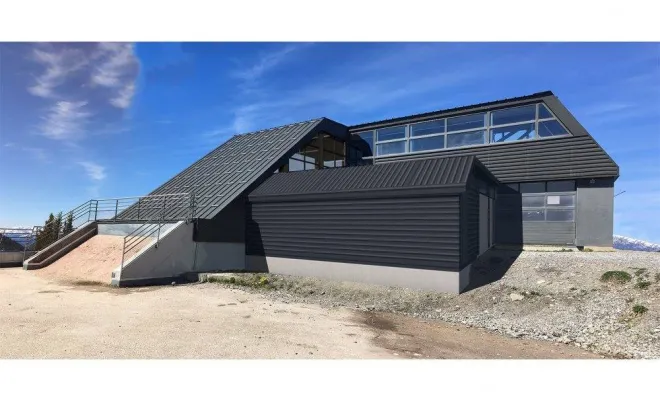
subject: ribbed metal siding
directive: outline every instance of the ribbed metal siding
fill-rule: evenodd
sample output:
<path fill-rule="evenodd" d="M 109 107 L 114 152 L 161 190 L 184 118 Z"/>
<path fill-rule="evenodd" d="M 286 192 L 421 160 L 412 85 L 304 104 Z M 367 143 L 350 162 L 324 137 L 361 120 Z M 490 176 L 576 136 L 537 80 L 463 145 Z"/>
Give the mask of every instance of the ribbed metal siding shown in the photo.
<path fill-rule="evenodd" d="M 440 151 L 434 153 L 416 154 L 408 154 L 390 158 L 376 160 L 376 164 L 407 160 L 454 156 L 474 155 L 502 182 L 540 181 L 583 178 L 618 176 L 619 172 L 618 166 L 611 159 L 590 136 L 574 136 L 530 141 L 525 141 Z"/>
<path fill-rule="evenodd" d="M 575 244 L 575 222 L 523 222 L 523 240 L 525 244 L 569 245 Z"/>
<path fill-rule="evenodd" d="M 575 244 L 576 226 L 575 222 L 544 222 L 522 221 L 522 211 L 521 196 L 517 195 L 499 194 L 495 202 L 495 212 L 494 239 L 496 244 L 529 244 L 560 245 Z"/>
<path fill-rule="evenodd" d="M 475 160 L 473 156 L 464 157 L 439 158 L 424 160 L 415 160 L 408 162 L 338 168 L 275 174 L 253 191 L 249 196 L 253 199 L 265 196 L 281 196 L 304 195 L 357 191 L 367 191 L 385 189 L 424 188 L 466 184 Z"/>
<path fill-rule="evenodd" d="M 462 238 L 462 246 L 461 267 L 468 265 L 478 257 L 479 253 L 479 194 L 477 190 L 470 188 L 462 195 L 462 216 L 463 222 L 461 226 Z"/>
<path fill-rule="evenodd" d="M 330 195 L 326 200 L 305 202 L 247 202 L 247 254 L 365 264 L 434 269 L 458 270 L 460 261 L 460 218 L 459 195 L 439 197 L 425 197 L 396 199 L 378 198 L 354 200 L 333 200 Z"/>

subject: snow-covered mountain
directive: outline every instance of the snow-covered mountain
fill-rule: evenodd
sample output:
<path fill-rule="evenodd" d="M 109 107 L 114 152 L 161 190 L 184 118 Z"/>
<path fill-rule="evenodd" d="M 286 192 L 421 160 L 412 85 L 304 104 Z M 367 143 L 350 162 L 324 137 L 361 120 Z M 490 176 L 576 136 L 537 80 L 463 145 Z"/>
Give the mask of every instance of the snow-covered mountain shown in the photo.
<path fill-rule="evenodd" d="M 656 252 L 660 251 L 660 244 L 656 244 L 649 242 L 632 238 L 627 237 L 618 235 L 613 235 L 613 246 L 615 249 L 626 250 L 643 251 Z"/>

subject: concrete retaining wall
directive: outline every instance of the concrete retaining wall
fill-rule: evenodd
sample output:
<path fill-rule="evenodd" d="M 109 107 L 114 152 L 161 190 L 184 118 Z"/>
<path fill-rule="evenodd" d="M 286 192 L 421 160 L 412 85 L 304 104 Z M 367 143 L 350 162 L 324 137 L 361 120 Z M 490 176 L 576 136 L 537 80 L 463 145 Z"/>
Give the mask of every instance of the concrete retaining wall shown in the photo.
<path fill-rule="evenodd" d="M 458 272 L 384 266 L 296 259 L 289 258 L 254 256 L 247 256 L 246 265 L 248 271 L 259 272 L 267 272 L 277 274 L 314 277 L 338 281 L 350 281 L 381 285 L 402 287 L 452 293 L 460 293 L 468 286 L 471 266 L 467 266 Z"/>
<path fill-rule="evenodd" d="M 120 286 L 165 282 L 169 279 L 184 276 L 191 273 L 235 270 L 239 271 L 245 269 L 245 245 L 238 243 L 198 243 L 193 241 L 194 224 L 182 222 L 173 225 L 169 231 L 161 234 L 160 241 L 156 247 L 154 240 L 131 259 L 126 261 L 124 269 L 118 268 L 113 271 L 112 284 Z"/>
<path fill-rule="evenodd" d="M 98 234 L 101 235 L 126 236 L 130 234 L 143 225 L 144 224 L 130 224 L 108 223 L 98 222 Z M 175 223 L 167 223 L 162 226 L 161 231 L 161 236 L 176 225 Z M 156 236 L 157 232 L 153 232 L 148 236 Z M 150 229 L 145 228 L 144 231 L 148 232 Z M 153 227 L 155 227 L 155 224 L 149 224 Z"/>

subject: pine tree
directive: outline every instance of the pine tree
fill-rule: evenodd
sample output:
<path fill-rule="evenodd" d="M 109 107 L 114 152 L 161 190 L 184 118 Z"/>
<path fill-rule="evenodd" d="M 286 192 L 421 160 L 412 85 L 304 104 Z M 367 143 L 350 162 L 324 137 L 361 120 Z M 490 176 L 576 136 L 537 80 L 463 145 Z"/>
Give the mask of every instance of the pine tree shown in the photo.
<path fill-rule="evenodd" d="M 54 215 L 51 212 L 43 227 L 37 234 L 36 241 L 36 250 L 42 250 L 53 242 L 52 239 L 53 226 L 55 221 Z"/>
<path fill-rule="evenodd" d="M 63 221 L 63 217 L 62 212 L 59 212 L 55 218 L 55 220 L 52 233 L 53 235 L 53 242 L 57 241 L 62 235 Z"/>
<path fill-rule="evenodd" d="M 65 236 L 74 231 L 73 222 L 73 214 L 69 213 L 66 218 L 65 223 L 64 221 L 63 231 L 62 229 L 63 236 Z"/>

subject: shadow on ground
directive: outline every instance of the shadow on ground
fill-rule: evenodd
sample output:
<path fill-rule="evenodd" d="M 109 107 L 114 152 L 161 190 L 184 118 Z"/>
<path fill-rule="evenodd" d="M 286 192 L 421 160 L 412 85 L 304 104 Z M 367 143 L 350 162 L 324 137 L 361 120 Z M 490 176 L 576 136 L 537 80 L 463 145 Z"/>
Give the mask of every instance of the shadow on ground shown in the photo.
<path fill-rule="evenodd" d="M 472 265 L 470 276 L 470 282 L 464 291 L 467 292 L 497 281 L 502 278 L 521 254 L 522 250 L 518 249 L 490 249 L 479 257 Z"/>

